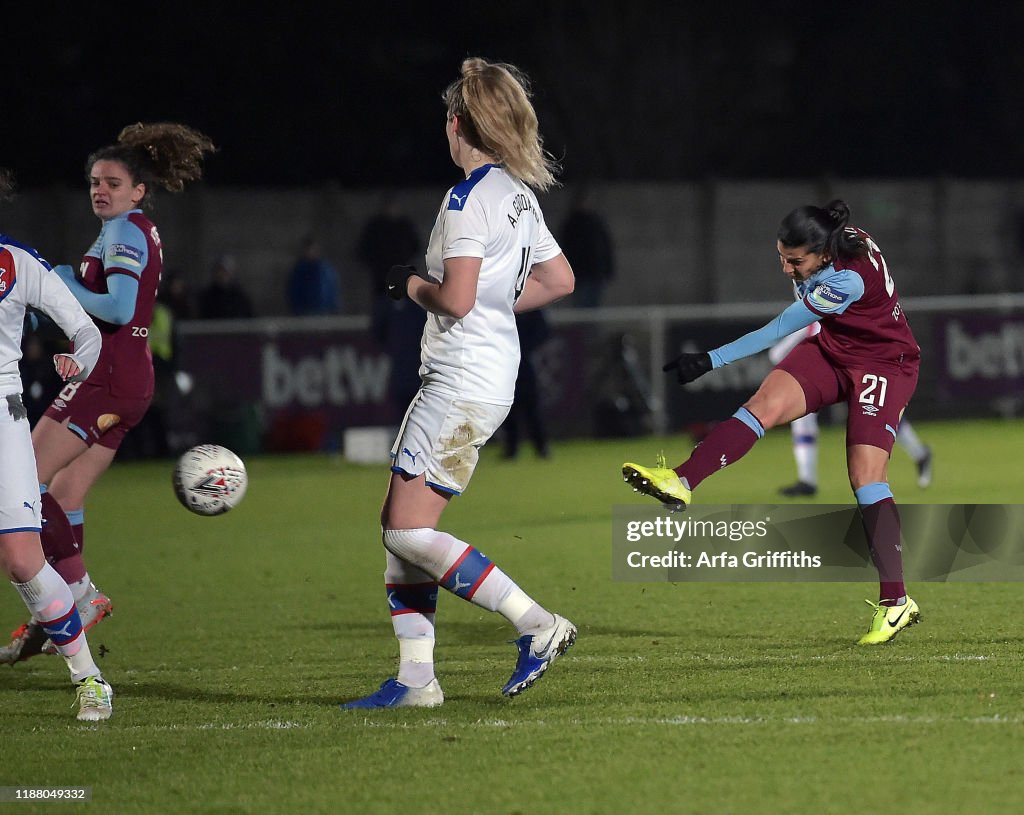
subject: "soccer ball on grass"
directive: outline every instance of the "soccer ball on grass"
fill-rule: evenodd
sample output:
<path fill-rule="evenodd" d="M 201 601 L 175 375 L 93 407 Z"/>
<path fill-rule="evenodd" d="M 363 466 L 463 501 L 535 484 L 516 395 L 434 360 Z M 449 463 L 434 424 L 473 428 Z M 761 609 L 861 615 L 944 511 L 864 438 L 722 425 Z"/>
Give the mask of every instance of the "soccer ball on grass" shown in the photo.
<path fill-rule="evenodd" d="M 175 466 L 173 480 L 175 494 L 184 507 L 197 514 L 207 516 L 222 514 L 235 507 L 243 498 L 247 488 L 248 480 L 245 465 L 239 457 L 225 447 L 211 444 L 205 444 L 191 448 L 181 455 Z"/>

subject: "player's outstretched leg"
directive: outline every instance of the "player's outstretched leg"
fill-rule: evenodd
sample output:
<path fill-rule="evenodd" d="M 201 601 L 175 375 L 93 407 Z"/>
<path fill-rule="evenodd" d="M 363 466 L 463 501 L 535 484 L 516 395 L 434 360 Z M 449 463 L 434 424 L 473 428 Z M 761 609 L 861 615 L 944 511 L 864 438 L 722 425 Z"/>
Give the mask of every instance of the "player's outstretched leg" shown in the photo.
<path fill-rule="evenodd" d="M 637 491 L 655 498 L 675 510 L 683 510 L 691 501 L 692 491 L 707 477 L 744 456 L 765 433 L 763 425 L 746 407 L 739 409 L 732 417 L 716 426 L 695 449 L 688 460 L 674 469 L 667 468 L 664 456 L 660 455 L 655 466 L 651 468 L 627 462 L 622 467 L 623 479 Z"/>
<path fill-rule="evenodd" d="M 480 551 L 447 533 L 429 528 L 388 530 L 384 531 L 384 543 L 389 552 L 407 563 L 411 563 L 435 579 L 441 587 L 467 601 L 502 615 L 515 627 L 521 636 L 517 642 L 519 657 L 512 676 L 503 689 L 506 695 L 515 695 L 530 687 L 546 672 L 547 668 L 575 642 L 577 632 L 575 626 L 563 617 L 552 613 L 536 602 Z M 523 662 L 523 647 L 528 649 L 530 656 L 528 663 Z"/>

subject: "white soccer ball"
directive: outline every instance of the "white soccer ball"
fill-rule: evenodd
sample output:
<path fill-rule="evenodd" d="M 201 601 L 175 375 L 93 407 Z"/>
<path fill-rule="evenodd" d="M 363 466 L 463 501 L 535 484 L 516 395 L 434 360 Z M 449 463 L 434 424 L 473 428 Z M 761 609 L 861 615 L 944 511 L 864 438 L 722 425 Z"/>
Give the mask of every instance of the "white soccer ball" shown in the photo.
<path fill-rule="evenodd" d="M 175 494 L 184 507 L 197 514 L 207 516 L 222 514 L 235 507 L 244 497 L 248 483 L 245 465 L 238 456 L 226 448 L 218 445 L 206 444 L 193 447 L 181 455 L 175 466 L 173 480 Z"/>

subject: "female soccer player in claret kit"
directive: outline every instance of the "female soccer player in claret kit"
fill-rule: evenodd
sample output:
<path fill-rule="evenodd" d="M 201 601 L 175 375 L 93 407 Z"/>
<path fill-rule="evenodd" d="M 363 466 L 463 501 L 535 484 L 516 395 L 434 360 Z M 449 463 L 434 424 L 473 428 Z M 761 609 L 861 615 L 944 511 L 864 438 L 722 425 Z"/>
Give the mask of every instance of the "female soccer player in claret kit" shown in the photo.
<path fill-rule="evenodd" d="M 41 517 L 39 488 L 27 413 L 22 401 L 22 383 L 18 368 L 27 307 L 37 309 L 53 319 L 74 345 L 73 353 L 54 355 L 55 367 L 62 380 L 76 382 L 85 378 L 96 363 L 101 351 L 101 334 L 66 287 L 34 250 L 0 233 L 0 459 L 0 568 L 21 596 L 33 619 L 65 660 L 77 689 L 79 721 L 103 721 L 112 715 L 113 689 L 103 678 L 91 654 L 81 620 L 70 589 L 44 557 L 40 542 Z M 0 200 L 7 198 L 13 186 L 9 173 L 0 169 Z"/>
<path fill-rule="evenodd" d="M 766 349 L 789 334 L 820 320 L 821 332 L 802 341 L 767 376 L 753 397 L 730 418 L 715 427 L 684 463 L 671 470 L 662 458 L 654 468 L 626 462 L 622 468 L 624 480 L 636 490 L 677 509 L 691 503 L 691 493 L 705 478 L 740 459 L 768 429 L 842 401 L 849 406 L 846 437 L 848 476 L 859 506 L 873 560 L 880 574 L 880 596 L 868 632 L 858 640 L 862 646 L 886 642 L 921 618 L 917 603 L 908 596 L 904 587 L 899 515 L 887 479 L 887 465 L 902 415 L 917 385 L 921 351 L 910 329 L 883 255 L 868 233 L 849 224 L 850 212 L 845 202 L 836 199 L 823 208 L 808 205 L 791 211 L 783 220 L 777 233 L 777 249 L 783 271 L 798 287 L 799 299 L 764 327 L 707 353 L 684 353 L 664 366 L 664 371 L 676 371 L 680 384 L 690 383 L 707 372 Z"/>
<path fill-rule="evenodd" d="M 520 354 L 514 313 L 540 308 L 572 292 L 572 269 L 548 229 L 532 187 L 544 191 L 554 183 L 552 166 L 543 151 L 525 81 L 514 67 L 473 58 L 463 61 L 461 75 L 445 92 L 447 138 L 452 159 L 466 177 L 445 194 L 428 244 L 425 273 L 409 266 L 392 267 L 387 292 L 395 299 L 409 297 L 429 312 L 421 343 L 421 388 L 408 409 L 392 451 L 392 473 L 381 516 L 383 544 L 386 550 L 386 597 L 400 651 L 398 677 L 386 680 L 375 693 L 342 706 L 355 709 L 442 705 L 444 695 L 434 672 L 435 617 L 438 585 L 461 598 L 505 617 L 519 631 L 517 664 L 501 692 L 513 697 L 531 686 L 574 642 L 577 630 L 571 622 L 539 605 L 476 548 L 436 528 L 449 499 L 465 491 L 478 461 L 478 452 L 506 418 L 512 401 Z"/>
<path fill-rule="evenodd" d="M 186 126 L 174 123 L 135 124 L 122 129 L 116 144 L 101 148 L 89 157 L 86 167 L 93 213 L 103 222 L 100 233 L 76 270 L 66 265 L 54 269 L 98 326 L 103 340 L 99 362 L 86 381 L 70 383 L 61 391 L 31 433 L 42 488 L 43 548 L 48 559 L 71 588 L 86 631 L 111 612 L 111 600 L 94 586 L 84 564 L 84 505 L 88 492 L 111 463 L 127 432 L 141 421 L 153 397 L 154 375 L 148 335 L 162 270 L 162 246 L 156 226 L 142 211 L 151 201 L 156 185 L 170 192 L 180 192 L 187 181 L 200 179 L 203 156 L 215 148 L 206 136 Z M 53 648 L 36 620 L 31 620 L 14 632 L 12 642 L 0 650 L 0 661 L 12 664 Z M 70 524 L 58 522 L 65 514 Z"/>

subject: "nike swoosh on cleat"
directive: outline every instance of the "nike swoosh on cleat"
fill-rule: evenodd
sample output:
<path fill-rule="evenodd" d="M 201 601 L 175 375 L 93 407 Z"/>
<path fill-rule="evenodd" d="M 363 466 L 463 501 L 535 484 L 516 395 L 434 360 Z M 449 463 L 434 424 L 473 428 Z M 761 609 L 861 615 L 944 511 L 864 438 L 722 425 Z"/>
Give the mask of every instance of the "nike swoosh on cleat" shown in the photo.
<path fill-rule="evenodd" d="M 906 613 L 909 608 L 909 604 L 908 603 L 899 616 L 894 620 L 887 620 L 891 627 L 895 628 Z"/>
<path fill-rule="evenodd" d="M 541 659 L 545 659 L 548 657 L 555 639 L 555 634 L 553 634 L 543 649 L 535 653 L 536 658 Z"/>

